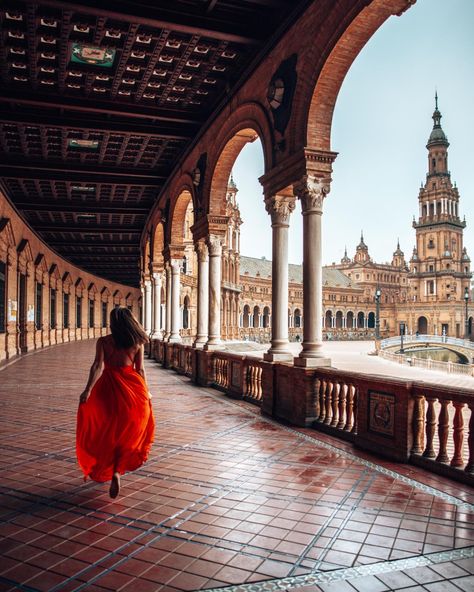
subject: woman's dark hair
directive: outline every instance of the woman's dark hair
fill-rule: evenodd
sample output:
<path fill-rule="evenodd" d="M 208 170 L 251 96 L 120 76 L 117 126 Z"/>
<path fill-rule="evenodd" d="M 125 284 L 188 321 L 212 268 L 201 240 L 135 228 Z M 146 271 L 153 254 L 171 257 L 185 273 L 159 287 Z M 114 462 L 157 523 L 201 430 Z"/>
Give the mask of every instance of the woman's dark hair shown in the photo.
<path fill-rule="evenodd" d="M 116 307 L 111 310 L 110 317 L 110 326 L 113 339 L 117 348 L 123 349 L 127 349 L 135 345 L 140 345 L 150 341 L 141 324 L 135 318 L 129 309 L 124 307 Z"/>

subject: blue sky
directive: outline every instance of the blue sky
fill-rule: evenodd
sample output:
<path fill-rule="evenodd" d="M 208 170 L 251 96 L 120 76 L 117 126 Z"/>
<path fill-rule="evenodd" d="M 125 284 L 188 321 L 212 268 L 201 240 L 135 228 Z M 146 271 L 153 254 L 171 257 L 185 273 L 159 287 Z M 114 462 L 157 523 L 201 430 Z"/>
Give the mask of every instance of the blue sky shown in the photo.
<path fill-rule="evenodd" d="M 334 115 L 331 141 L 333 150 L 340 153 L 334 164 L 331 192 L 326 200 L 323 218 L 323 260 L 325 264 L 341 260 L 346 244 L 349 256 L 353 256 L 362 228 L 371 256 L 378 262 L 390 261 L 398 238 L 406 259 L 410 258 L 415 241 L 415 232 L 412 226 L 413 215 L 418 216 L 418 191 L 427 171 L 427 151 L 425 146 L 433 125 L 434 93 L 437 88 L 443 128 L 450 142 L 448 163 L 452 181 L 457 183 L 460 193 L 460 216 L 466 216 L 467 225 L 463 241 L 474 262 L 474 33 L 474 0 L 417 0 L 416 4 L 400 17 L 391 17 L 376 33 L 363 49 L 349 71 L 339 94 Z M 258 178 L 264 171 L 261 144 L 257 141 L 244 148 L 234 166 L 234 178 L 239 189 L 238 197 L 242 218 L 241 251 L 243 255 L 271 258 L 271 234 L 270 219 L 264 208 L 262 193 Z M 302 230 L 300 209 L 298 205 L 291 219 L 289 259 L 294 264 L 302 261 Z"/>

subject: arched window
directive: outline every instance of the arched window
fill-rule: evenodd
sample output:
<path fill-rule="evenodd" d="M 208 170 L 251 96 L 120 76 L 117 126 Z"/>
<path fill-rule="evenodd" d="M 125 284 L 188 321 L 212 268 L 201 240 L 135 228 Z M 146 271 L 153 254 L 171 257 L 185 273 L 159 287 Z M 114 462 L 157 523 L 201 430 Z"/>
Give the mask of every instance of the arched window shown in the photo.
<path fill-rule="evenodd" d="M 189 310 L 189 306 L 190 302 L 188 296 L 186 296 L 184 300 L 182 315 L 182 323 L 183 329 L 187 329 L 190 328 Z"/>
<path fill-rule="evenodd" d="M 255 306 L 253 310 L 253 314 L 252 325 L 254 328 L 258 328 L 259 327 L 259 323 L 260 309 L 258 306 Z"/>
<path fill-rule="evenodd" d="M 367 324 L 368 328 L 372 329 L 375 328 L 375 313 L 373 312 L 369 312 L 367 320 Z"/>
<path fill-rule="evenodd" d="M 242 325 L 244 328 L 248 328 L 249 327 L 250 307 L 247 305 L 245 305 L 243 309 L 243 314 Z"/>
<path fill-rule="evenodd" d="M 264 309 L 263 314 L 263 327 L 266 328 L 270 327 L 270 309 L 267 305 Z"/>
<path fill-rule="evenodd" d="M 301 311 L 299 308 L 294 310 L 294 327 L 297 328 L 301 328 L 302 324 L 302 320 Z"/>

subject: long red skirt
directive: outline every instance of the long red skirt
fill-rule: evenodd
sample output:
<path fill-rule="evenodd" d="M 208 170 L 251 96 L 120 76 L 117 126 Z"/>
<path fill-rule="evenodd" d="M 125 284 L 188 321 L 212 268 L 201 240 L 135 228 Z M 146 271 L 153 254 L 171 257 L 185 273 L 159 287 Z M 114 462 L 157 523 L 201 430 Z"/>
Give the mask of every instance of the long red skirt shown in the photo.
<path fill-rule="evenodd" d="M 154 436 L 154 419 L 146 385 L 142 377 L 131 366 L 117 367 L 106 367 L 93 388 L 87 402 L 79 405 L 77 420 L 76 443 L 77 458 L 84 475 L 98 482 L 110 481 L 115 470 L 121 474 L 137 469 L 146 461 Z"/>

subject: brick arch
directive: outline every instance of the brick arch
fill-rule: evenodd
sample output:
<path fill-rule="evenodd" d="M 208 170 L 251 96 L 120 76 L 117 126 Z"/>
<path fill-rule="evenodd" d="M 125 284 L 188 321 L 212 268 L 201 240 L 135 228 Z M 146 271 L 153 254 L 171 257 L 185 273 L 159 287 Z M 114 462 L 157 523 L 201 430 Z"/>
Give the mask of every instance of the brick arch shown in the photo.
<path fill-rule="evenodd" d="M 172 201 L 172 208 L 170 211 L 170 221 L 168 225 L 169 239 L 169 244 L 176 246 L 182 246 L 183 244 L 185 219 L 186 217 L 186 212 L 190 203 L 194 204 L 193 197 L 193 191 L 188 187 L 183 187 L 178 194 L 177 198 Z"/>
<path fill-rule="evenodd" d="M 264 157 L 264 170 L 267 171 L 272 165 L 272 156 L 273 136 L 266 112 L 258 103 L 246 103 L 231 113 L 224 126 L 220 129 L 215 141 L 215 156 L 209 167 L 210 174 L 207 179 L 204 195 L 204 209 L 211 214 L 223 214 L 225 209 L 225 199 L 229 177 L 234 163 L 242 149 L 248 142 L 253 141 L 258 137 L 261 141 Z"/>
<path fill-rule="evenodd" d="M 142 271 L 142 275 L 146 277 L 147 276 L 149 275 L 150 253 L 151 253 L 151 241 L 150 236 L 151 235 L 147 234 L 146 241 L 144 246 L 142 262 L 141 261 L 142 265 L 141 267 Z"/>
<path fill-rule="evenodd" d="M 163 261 L 164 239 L 164 233 L 163 222 L 159 221 L 152 229 L 151 236 L 151 260 L 152 266 L 156 267 L 163 268 Z"/>
<path fill-rule="evenodd" d="M 314 149 L 327 151 L 331 149 L 331 131 L 334 108 L 342 84 L 349 69 L 359 53 L 368 41 L 389 17 L 393 15 L 400 15 L 411 6 L 411 0 L 374 0 L 354 17 L 345 29 L 330 52 L 322 65 L 320 50 L 316 42 L 307 54 L 301 68 L 303 72 L 314 72 L 313 78 L 309 77 L 304 81 L 302 93 L 298 98 L 299 110 L 293 126 L 293 145 L 305 146 Z M 322 66 L 313 66 L 319 62 Z"/>

